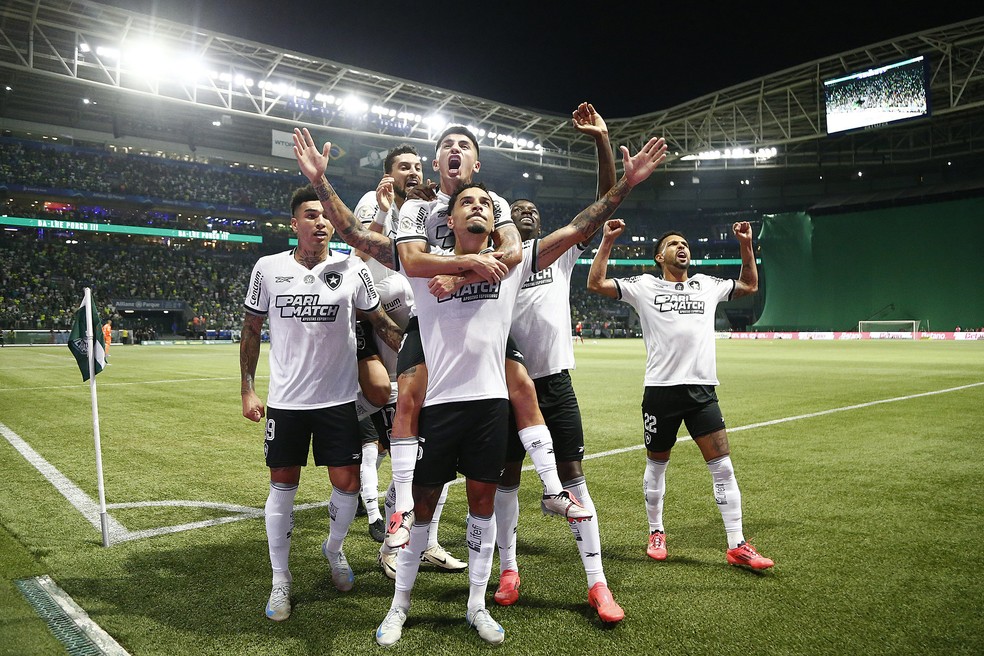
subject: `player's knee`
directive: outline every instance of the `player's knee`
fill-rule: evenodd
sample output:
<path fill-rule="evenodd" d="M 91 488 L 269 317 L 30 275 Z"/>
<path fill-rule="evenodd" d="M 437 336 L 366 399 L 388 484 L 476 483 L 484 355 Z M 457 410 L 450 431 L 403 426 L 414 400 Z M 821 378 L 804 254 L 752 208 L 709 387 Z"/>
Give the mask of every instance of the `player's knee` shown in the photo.
<path fill-rule="evenodd" d="M 363 394 L 368 402 L 377 407 L 385 406 L 388 402 L 390 394 L 390 387 L 388 379 L 384 383 L 373 383 L 361 386 Z"/>

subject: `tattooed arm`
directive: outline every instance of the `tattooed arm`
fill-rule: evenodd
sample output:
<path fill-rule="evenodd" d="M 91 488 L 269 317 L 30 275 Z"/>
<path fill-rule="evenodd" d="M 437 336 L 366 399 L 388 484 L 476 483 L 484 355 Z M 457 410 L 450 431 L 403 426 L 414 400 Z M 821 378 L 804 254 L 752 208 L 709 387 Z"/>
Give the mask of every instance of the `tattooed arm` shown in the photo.
<path fill-rule="evenodd" d="M 366 317 L 373 325 L 374 333 L 382 339 L 393 351 L 399 352 L 403 335 L 403 330 L 386 314 L 381 303 L 375 310 L 365 312 Z"/>
<path fill-rule="evenodd" d="M 392 242 L 389 237 L 365 228 L 339 198 L 325 176 L 329 158 L 330 143 L 325 143 L 323 150 L 319 151 L 307 129 L 302 130 L 295 128 L 293 137 L 294 141 L 293 150 L 301 171 L 308 178 L 318 195 L 324 210 L 324 215 L 331 223 L 339 237 L 352 247 L 372 257 L 388 268 L 395 269 L 394 250 Z"/>
<path fill-rule="evenodd" d="M 265 317 L 246 312 L 241 332 L 240 349 L 242 415 L 251 421 L 258 422 L 264 417 L 264 404 L 255 391 L 254 383 L 255 373 L 260 351 L 261 332 Z"/>
<path fill-rule="evenodd" d="M 622 146 L 624 174 L 605 195 L 580 213 L 567 225 L 557 230 L 540 240 L 538 245 L 536 265 L 541 270 L 547 267 L 555 261 L 565 252 L 578 243 L 587 241 L 612 215 L 617 208 L 635 186 L 647 179 L 658 166 L 665 160 L 667 148 L 663 139 L 651 138 L 636 155 L 630 156 L 627 148 Z"/>

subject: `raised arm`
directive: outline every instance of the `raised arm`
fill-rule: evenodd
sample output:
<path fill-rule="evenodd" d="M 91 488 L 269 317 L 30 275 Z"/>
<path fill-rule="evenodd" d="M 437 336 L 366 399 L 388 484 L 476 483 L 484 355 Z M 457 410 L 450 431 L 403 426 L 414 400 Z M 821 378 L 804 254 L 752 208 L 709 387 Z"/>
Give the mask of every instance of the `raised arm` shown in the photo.
<path fill-rule="evenodd" d="M 294 141 L 293 150 L 301 171 L 310 181 L 321 201 L 325 215 L 341 238 L 352 247 L 369 255 L 388 268 L 395 269 L 392 241 L 386 236 L 365 228 L 341 200 L 325 176 L 329 158 L 330 143 L 326 142 L 322 150 L 317 148 L 307 128 L 299 129 L 295 128 L 293 137 Z"/>
<path fill-rule="evenodd" d="M 617 237 L 624 231 L 625 223 L 620 219 L 614 219 L 606 222 L 601 243 L 593 260 L 588 274 L 587 287 L 590 291 L 612 298 L 618 298 L 618 289 L 614 280 L 607 278 L 607 269 L 612 247 Z"/>
<path fill-rule="evenodd" d="M 756 293 L 758 289 L 758 275 L 752 241 L 752 229 L 750 223 L 746 221 L 733 223 L 733 231 L 739 242 L 742 264 L 740 274 L 733 293 L 732 298 L 736 298 Z"/>
<path fill-rule="evenodd" d="M 597 182 L 596 199 L 601 198 L 616 182 L 615 160 L 609 139 L 607 125 L 602 117 L 595 109 L 591 103 L 581 103 L 572 114 L 572 122 L 577 131 L 594 138 L 597 154 Z"/>
<path fill-rule="evenodd" d="M 260 351 L 261 334 L 264 317 L 247 312 L 244 318 L 240 341 L 240 357 L 242 412 L 243 416 L 255 422 L 259 422 L 264 416 L 264 405 L 255 390 L 254 383 L 256 368 Z"/>
<path fill-rule="evenodd" d="M 665 160 L 667 148 L 663 139 L 651 138 L 636 155 L 630 157 L 628 149 L 622 146 L 623 163 L 624 173 L 617 183 L 601 198 L 580 213 L 567 225 L 551 233 L 539 242 L 537 254 L 537 265 L 539 269 L 544 269 L 558 259 L 560 255 L 576 244 L 587 241 L 614 212 L 635 186 L 647 179 L 658 166 Z"/>

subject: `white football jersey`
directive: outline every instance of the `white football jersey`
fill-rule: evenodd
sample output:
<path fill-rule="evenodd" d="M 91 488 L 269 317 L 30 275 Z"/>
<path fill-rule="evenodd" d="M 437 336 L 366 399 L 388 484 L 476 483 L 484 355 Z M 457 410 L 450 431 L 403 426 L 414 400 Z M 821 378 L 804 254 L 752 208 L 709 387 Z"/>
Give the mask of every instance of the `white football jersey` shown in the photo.
<path fill-rule="evenodd" d="M 383 308 L 389 316 L 400 328 L 405 330 L 410 318 L 415 315 L 414 293 L 409 281 L 403 274 L 395 273 L 377 282 L 376 287 Z M 379 336 L 374 334 L 377 347 L 380 357 L 390 376 L 391 381 L 396 381 L 397 357 L 397 352 L 392 350 Z"/>
<path fill-rule="evenodd" d="M 670 282 L 649 273 L 634 277 L 614 279 L 620 299 L 628 303 L 639 313 L 647 352 L 645 386 L 666 386 L 687 384 L 706 385 L 717 385 L 714 322 L 716 307 L 719 302 L 729 300 L 735 288 L 735 282 L 698 273 L 681 283 Z"/>
<path fill-rule="evenodd" d="M 399 216 L 399 223 L 397 229 L 396 244 L 414 241 L 424 241 L 446 252 L 454 248 L 455 240 L 453 233 L 448 227 L 448 204 L 450 197 L 439 190 L 434 201 L 409 200 L 404 203 Z M 493 201 L 493 231 L 512 223 L 508 202 L 493 192 L 488 192 Z"/>
<path fill-rule="evenodd" d="M 520 289 L 512 325 L 511 335 L 525 358 L 528 372 L 531 378 L 536 379 L 575 367 L 574 351 L 571 338 L 570 277 L 577 259 L 584 252 L 584 246 L 579 244 L 562 254 L 558 260 L 543 270 L 534 270 L 524 281 Z"/>
<path fill-rule="evenodd" d="M 409 278 L 415 293 L 416 308 L 428 372 L 428 383 L 424 406 L 449 402 L 501 398 L 508 398 L 505 376 L 505 348 L 520 287 L 531 271 L 535 257 L 536 242 L 531 241 L 524 244 L 522 262 L 518 264 L 499 283 L 491 284 L 483 281 L 466 285 L 452 295 L 439 298 L 432 295 L 427 288 L 428 278 Z"/>
<path fill-rule="evenodd" d="M 372 310 L 378 306 L 379 298 L 367 267 L 357 257 L 330 251 L 326 260 L 310 270 L 295 261 L 292 250 L 260 258 L 253 268 L 244 304 L 247 312 L 268 317 L 270 329 L 270 381 L 267 405 L 281 409 L 310 409 L 328 407 L 354 401 L 359 388 L 356 356 L 355 309 Z"/>

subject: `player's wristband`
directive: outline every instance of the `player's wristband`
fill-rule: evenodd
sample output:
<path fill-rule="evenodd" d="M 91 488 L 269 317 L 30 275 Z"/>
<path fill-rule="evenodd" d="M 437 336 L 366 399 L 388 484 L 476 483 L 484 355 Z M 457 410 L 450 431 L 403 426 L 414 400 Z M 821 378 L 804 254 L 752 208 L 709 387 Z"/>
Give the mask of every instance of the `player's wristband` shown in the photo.
<path fill-rule="evenodd" d="M 389 213 L 377 207 L 377 211 L 372 222 L 382 227 L 385 227 L 388 214 Z"/>

